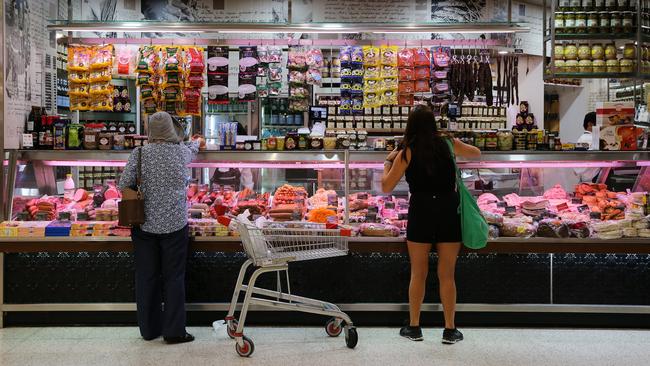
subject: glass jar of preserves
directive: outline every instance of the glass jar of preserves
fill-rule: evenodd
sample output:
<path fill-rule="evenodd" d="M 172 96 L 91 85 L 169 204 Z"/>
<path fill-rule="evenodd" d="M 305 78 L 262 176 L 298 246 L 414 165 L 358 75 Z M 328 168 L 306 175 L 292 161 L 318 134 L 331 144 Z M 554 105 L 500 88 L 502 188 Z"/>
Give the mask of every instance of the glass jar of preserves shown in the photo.
<path fill-rule="evenodd" d="M 564 58 L 564 46 L 561 44 L 555 44 L 554 49 L 554 59 L 557 60 L 563 60 Z"/>
<path fill-rule="evenodd" d="M 622 33 L 623 32 L 622 23 L 621 12 L 616 11 L 612 11 L 611 14 L 610 21 L 611 33 L 618 34 Z"/>
<path fill-rule="evenodd" d="M 635 18 L 636 14 L 634 12 L 628 11 L 622 13 L 622 26 L 623 32 L 628 33 L 632 33 L 634 30 Z"/>
<path fill-rule="evenodd" d="M 620 72 L 620 65 L 618 60 L 614 59 L 612 60 L 607 60 L 606 62 L 607 72 L 610 73 L 616 73 Z"/>
<path fill-rule="evenodd" d="M 641 54 L 642 60 L 650 60 L 650 47 L 644 46 L 642 48 L 642 56 Z"/>
<path fill-rule="evenodd" d="M 600 59 L 596 60 L 593 60 L 592 62 L 592 66 L 593 72 L 598 73 L 606 72 L 607 71 L 606 67 L 606 63 L 604 60 Z"/>
<path fill-rule="evenodd" d="M 555 14 L 554 21 L 554 25 L 556 33 L 564 33 L 565 21 L 565 16 L 563 12 L 556 12 Z"/>
<path fill-rule="evenodd" d="M 624 45 L 623 52 L 623 58 L 628 59 L 632 59 L 636 58 L 636 47 L 634 43 L 628 43 Z"/>
<path fill-rule="evenodd" d="M 481 132 L 477 132 L 475 133 L 474 142 L 474 146 L 480 149 L 480 150 L 484 150 L 485 148 L 486 138 L 485 133 Z"/>
<path fill-rule="evenodd" d="M 613 44 L 607 44 L 605 47 L 605 59 L 608 60 L 616 60 L 617 58 L 617 50 L 615 44 L 611 43 Z"/>
<path fill-rule="evenodd" d="M 631 59 L 621 59 L 619 63 L 620 65 L 620 71 L 624 73 L 629 73 L 634 72 L 634 61 Z"/>
<path fill-rule="evenodd" d="M 557 8 L 561 11 L 567 11 L 571 10 L 571 4 L 570 0 L 560 0 L 559 3 L 559 8 Z"/>
<path fill-rule="evenodd" d="M 599 12 L 593 11 L 587 13 L 587 27 L 588 33 L 595 34 L 599 32 L 599 22 L 598 13 Z"/>
<path fill-rule="evenodd" d="M 578 55 L 578 59 L 583 60 L 590 60 L 591 58 L 591 49 L 589 45 L 587 44 L 580 44 L 577 51 Z"/>
<path fill-rule="evenodd" d="M 488 151 L 496 151 L 498 147 L 498 139 L 497 132 L 495 131 L 491 131 L 486 134 L 485 143 L 485 149 Z"/>
<path fill-rule="evenodd" d="M 524 150 L 526 149 L 527 141 L 527 133 L 524 131 L 518 131 L 514 130 L 513 133 L 514 146 L 515 150 Z"/>
<path fill-rule="evenodd" d="M 298 149 L 301 150 L 306 150 L 309 148 L 310 144 L 310 138 L 309 133 L 300 133 L 298 139 Z"/>
<path fill-rule="evenodd" d="M 571 44 L 567 44 L 564 48 L 564 58 L 567 60 L 576 60 L 578 57 L 578 47 L 573 43 L 569 43 Z"/>
<path fill-rule="evenodd" d="M 594 10 L 601 11 L 605 10 L 605 0 L 594 0 L 593 2 Z"/>
<path fill-rule="evenodd" d="M 649 73 L 650 71 L 650 61 L 646 60 L 642 61 L 642 72 L 645 73 Z"/>
<path fill-rule="evenodd" d="M 600 33 L 610 33 L 611 31 L 611 25 L 610 20 L 611 22 L 611 16 L 609 12 L 600 12 L 599 15 L 599 29 Z"/>
<path fill-rule="evenodd" d="M 604 57 L 604 48 L 602 44 L 593 44 L 591 47 L 591 59 L 594 60 L 602 60 Z"/>
<path fill-rule="evenodd" d="M 582 34 L 587 33 L 587 13 L 581 12 L 579 12 L 575 14 L 575 33 L 577 33 Z"/>
<path fill-rule="evenodd" d="M 564 15 L 564 32 L 567 33 L 575 33 L 576 13 L 574 12 L 565 12 Z"/>
<path fill-rule="evenodd" d="M 570 6 L 571 10 L 576 11 L 582 10 L 581 9 L 581 0 L 570 0 Z"/>
<path fill-rule="evenodd" d="M 554 60 L 555 73 L 556 72 L 560 72 L 558 73 L 566 72 L 565 69 L 566 65 L 564 60 Z"/>
<path fill-rule="evenodd" d="M 512 132 L 508 130 L 499 130 L 497 134 L 497 136 L 498 150 L 503 151 L 509 151 L 513 149 L 513 146 L 514 140 Z"/>
<path fill-rule="evenodd" d="M 620 10 L 631 10 L 631 1 L 629 0 L 617 0 L 617 9 Z"/>
<path fill-rule="evenodd" d="M 295 132 L 290 132 L 286 134 L 284 141 L 284 146 L 285 150 L 293 151 L 298 149 L 298 141 L 299 137 L 297 133 Z"/>
<path fill-rule="evenodd" d="M 605 0 L 605 10 L 612 11 L 617 9 L 618 3 L 617 5 L 617 0 Z"/>
<path fill-rule="evenodd" d="M 566 61 L 565 62 L 565 72 L 570 73 L 575 73 L 579 71 L 578 69 L 579 63 L 577 60 L 568 60 Z"/>
<path fill-rule="evenodd" d="M 591 60 L 581 60 L 580 59 L 578 68 L 580 73 L 593 73 L 592 62 Z"/>
<path fill-rule="evenodd" d="M 337 140 L 336 133 L 333 131 L 326 131 L 326 134 L 323 140 L 324 149 L 327 150 L 335 150 L 337 147 Z"/>

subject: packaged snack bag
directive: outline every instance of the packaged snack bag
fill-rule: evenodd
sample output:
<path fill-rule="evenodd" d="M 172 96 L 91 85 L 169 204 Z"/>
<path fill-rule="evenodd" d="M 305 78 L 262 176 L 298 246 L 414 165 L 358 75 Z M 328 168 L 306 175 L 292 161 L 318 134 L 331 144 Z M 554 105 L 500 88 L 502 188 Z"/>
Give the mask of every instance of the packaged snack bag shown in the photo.
<path fill-rule="evenodd" d="M 184 68 L 187 73 L 203 73 L 205 69 L 204 53 L 204 49 L 200 47 L 185 47 L 184 52 Z"/>
<path fill-rule="evenodd" d="M 68 73 L 68 78 L 71 83 L 79 83 L 86 84 L 90 82 L 89 75 L 89 73 L 84 71 L 72 71 Z"/>
<path fill-rule="evenodd" d="M 71 97 L 70 100 L 70 110 L 88 111 L 90 108 L 90 99 L 87 97 Z"/>
<path fill-rule="evenodd" d="M 229 56 L 227 47 L 213 46 L 208 46 L 208 73 L 215 73 L 228 74 Z"/>
<path fill-rule="evenodd" d="M 417 66 L 425 66 L 430 67 L 431 63 L 431 59 L 429 50 L 424 48 L 419 48 L 415 50 L 415 54 L 414 65 Z"/>
<path fill-rule="evenodd" d="M 99 82 L 97 83 L 91 83 L 90 85 L 89 94 L 93 96 L 96 95 L 109 95 L 112 97 L 114 87 L 110 83 L 106 82 Z"/>
<path fill-rule="evenodd" d="M 415 70 L 415 79 L 422 80 L 428 80 L 430 77 L 430 68 L 428 67 L 416 67 Z"/>
<path fill-rule="evenodd" d="M 322 52 L 320 49 L 314 48 L 312 48 L 307 51 L 306 56 L 306 64 L 311 68 L 319 68 L 323 66 L 324 62 Z"/>
<path fill-rule="evenodd" d="M 382 65 L 381 70 L 381 77 L 397 77 L 398 75 L 398 69 L 396 66 L 390 65 Z"/>
<path fill-rule="evenodd" d="M 380 67 L 378 66 L 367 66 L 369 67 L 365 67 L 364 78 L 369 79 L 375 78 L 377 79 L 381 77 Z"/>
<path fill-rule="evenodd" d="M 382 65 L 386 65 L 397 66 L 398 64 L 398 59 L 397 55 L 398 51 L 398 47 L 396 46 L 382 46 L 380 50 L 381 54 L 381 63 Z"/>
<path fill-rule="evenodd" d="M 74 96 L 78 96 L 85 97 L 89 96 L 89 84 L 83 84 L 71 83 L 69 86 L 69 96 L 73 97 Z"/>
<path fill-rule="evenodd" d="M 411 48 L 404 48 L 398 52 L 398 66 L 401 67 L 411 67 L 415 66 L 415 54 L 413 49 Z"/>
<path fill-rule="evenodd" d="M 109 68 L 106 68 L 102 69 L 94 69 L 89 72 L 89 80 L 91 83 L 102 82 L 109 82 L 112 78 L 111 69 Z"/>
<path fill-rule="evenodd" d="M 159 51 L 157 47 L 153 46 L 142 46 L 139 50 L 139 55 L 135 71 L 139 73 L 148 73 L 150 74 L 156 72 L 158 66 L 159 60 Z"/>
<path fill-rule="evenodd" d="M 405 67 L 407 68 L 400 68 L 399 71 L 399 80 L 402 81 L 407 81 L 414 80 L 415 78 L 415 69 L 410 67 Z"/>
<path fill-rule="evenodd" d="M 104 46 L 96 47 L 92 48 L 90 68 L 91 70 L 94 69 L 112 68 L 113 64 L 113 52 L 114 50 L 113 45 L 106 45 Z"/>
<path fill-rule="evenodd" d="M 364 46 L 363 49 L 363 60 L 364 66 L 379 66 L 380 64 L 380 50 L 378 47 L 370 46 Z"/>
<path fill-rule="evenodd" d="M 79 46 L 75 47 L 70 47 L 68 50 L 68 60 L 67 69 L 70 71 L 85 71 L 89 70 L 90 66 L 91 51 L 90 48 L 83 46 Z"/>
<path fill-rule="evenodd" d="M 113 103 L 113 98 L 102 95 L 98 95 L 100 96 L 95 96 L 91 97 L 90 102 L 90 110 L 95 111 L 113 111 L 114 108 Z"/>
<path fill-rule="evenodd" d="M 174 46 L 166 46 L 162 48 L 162 72 L 176 71 L 180 71 L 180 63 L 181 51 L 180 47 Z"/>

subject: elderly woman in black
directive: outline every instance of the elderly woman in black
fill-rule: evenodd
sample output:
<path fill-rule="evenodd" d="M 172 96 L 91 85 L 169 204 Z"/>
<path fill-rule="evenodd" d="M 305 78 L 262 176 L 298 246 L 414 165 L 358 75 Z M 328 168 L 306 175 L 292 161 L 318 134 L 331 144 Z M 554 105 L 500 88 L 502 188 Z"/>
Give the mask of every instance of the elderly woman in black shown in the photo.
<path fill-rule="evenodd" d="M 120 179 L 119 185 L 121 189 L 135 185 L 138 154 L 142 154 L 141 170 L 142 181 L 141 186 L 145 203 L 145 224 L 132 228 L 132 240 L 134 245 L 136 268 L 136 292 L 138 323 L 142 337 L 146 340 L 154 340 L 162 335 L 167 343 L 180 343 L 193 341 L 194 337 L 186 332 L 185 293 L 185 271 L 189 239 L 187 222 L 186 189 L 189 178 L 188 164 L 193 160 L 199 149 L 199 141 L 183 144 L 181 133 L 168 113 L 159 112 L 152 115 L 149 120 L 149 144 L 136 150 L 132 153 Z"/>

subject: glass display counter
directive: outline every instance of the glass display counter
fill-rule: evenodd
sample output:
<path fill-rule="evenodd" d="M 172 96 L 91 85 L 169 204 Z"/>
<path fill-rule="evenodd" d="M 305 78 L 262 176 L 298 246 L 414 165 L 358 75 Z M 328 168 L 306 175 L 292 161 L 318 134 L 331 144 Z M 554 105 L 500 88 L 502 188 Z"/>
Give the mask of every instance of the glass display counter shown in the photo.
<path fill-rule="evenodd" d="M 650 309 L 650 289 L 644 280 L 650 265 L 646 193 L 650 188 L 650 152 L 514 152 L 485 152 L 479 160 L 459 161 L 464 183 L 472 190 L 491 225 L 491 241 L 480 251 L 463 251 L 458 264 L 459 311 L 648 313 Z M 188 194 L 188 213 L 193 230 L 192 253 L 188 267 L 188 301 L 192 310 L 225 310 L 237 268 L 244 258 L 236 231 L 224 225 L 218 217 L 239 214 L 248 209 L 253 216 L 275 221 L 310 220 L 354 227 L 349 257 L 296 266 L 297 276 L 320 276 L 337 268 L 330 284 L 318 289 L 304 289 L 309 296 L 323 296 L 343 305 L 342 309 L 364 311 L 405 311 L 408 266 L 404 235 L 408 205 L 408 186 L 402 181 L 391 195 L 381 193 L 381 176 L 386 152 L 337 150 L 277 152 L 253 151 L 201 151 L 190 169 L 192 181 Z M 125 310 L 132 309 L 132 257 L 128 232 L 114 224 L 115 212 L 109 191 L 128 158 L 129 151 L 14 151 L 8 152 L 8 198 L 2 210 L 15 226 L 4 223 L 0 240 L 5 280 L 2 309 L 9 314 L 52 309 L 76 311 Z M 47 223 L 36 224 L 35 218 L 68 219 L 67 211 L 72 219 L 66 236 L 48 236 Z M 63 199 L 66 176 L 70 173 L 76 186 L 71 198 Z M 426 299 L 425 310 L 439 310 L 437 295 L 432 292 Z M 104 201 L 94 201 L 95 191 L 104 191 Z M 620 288 L 621 278 L 639 285 Z M 241 173 L 235 178 L 220 174 L 234 171 Z M 607 291 L 593 292 L 600 285 Z"/>

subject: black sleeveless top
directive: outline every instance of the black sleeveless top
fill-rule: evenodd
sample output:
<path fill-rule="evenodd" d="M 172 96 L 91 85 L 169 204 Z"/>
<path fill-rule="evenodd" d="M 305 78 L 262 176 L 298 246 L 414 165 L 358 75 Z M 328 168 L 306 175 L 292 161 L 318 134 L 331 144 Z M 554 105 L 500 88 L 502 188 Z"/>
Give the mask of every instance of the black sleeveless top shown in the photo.
<path fill-rule="evenodd" d="M 411 159 L 405 173 L 406 180 L 409 185 L 409 190 L 411 194 L 420 193 L 428 193 L 441 194 L 454 192 L 456 189 L 456 174 L 454 166 L 454 162 L 450 159 L 446 161 L 421 161 L 413 152 L 413 147 L 411 147 Z M 430 167 L 430 174 L 427 168 L 427 166 Z"/>

